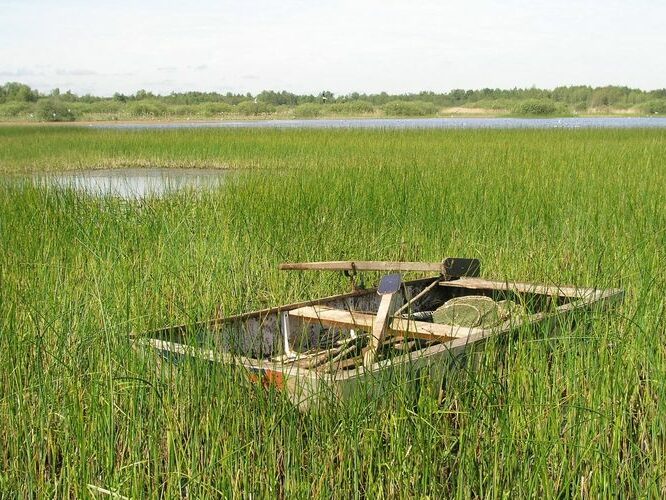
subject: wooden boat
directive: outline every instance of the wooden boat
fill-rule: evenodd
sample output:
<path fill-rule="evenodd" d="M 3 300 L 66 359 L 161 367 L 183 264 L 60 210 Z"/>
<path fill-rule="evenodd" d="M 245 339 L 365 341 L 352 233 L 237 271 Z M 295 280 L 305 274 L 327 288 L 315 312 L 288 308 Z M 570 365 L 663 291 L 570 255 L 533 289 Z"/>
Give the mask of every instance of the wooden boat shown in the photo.
<path fill-rule="evenodd" d="M 437 273 L 431 277 L 402 282 L 398 273 L 383 276 L 378 288 L 354 290 L 348 293 L 221 318 L 190 325 L 175 326 L 133 337 L 134 346 L 153 349 L 165 359 L 175 362 L 189 357 L 244 367 L 250 380 L 258 380 L 286 391 L 293 403 L 304 409 L 322 398 L 344 399 L 355 391 L 384 391 L 383 384 L 401 374 L 425 370 L 434 381 L 443 374 L 453 359 L 492 335 L 501 335 L 528 326 L 553 329 L 562 326 L 563 319 L 577 312 L 590 310 L 622 299 L 624 291 L 617 289 L 599 289 L 487 280 L 479 277 L 479 262 L 474 259 L 447 259 L 440 263 L 389 262 L 330 262 L 283 264 L 280 269 L 305 270 L 310 269 L 343 271 L 354 280 L 357 273 L 364 271 L 416 271 Z M 509 299 L 520 305 L 520 312 L 491 326 L 465 326 L 428 322 L 426 311 L 436 310 L 456 297 L 487 296 L 496 301 Z"/>

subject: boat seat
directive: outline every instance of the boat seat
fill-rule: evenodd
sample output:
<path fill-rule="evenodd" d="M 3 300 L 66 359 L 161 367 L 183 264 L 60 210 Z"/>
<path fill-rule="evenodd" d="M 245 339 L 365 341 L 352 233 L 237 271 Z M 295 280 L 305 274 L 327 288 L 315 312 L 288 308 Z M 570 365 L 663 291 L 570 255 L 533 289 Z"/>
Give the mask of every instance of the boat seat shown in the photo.
<path fill-rule="evenodd" d="M 326 306 L 315 305 L 302 307 L 289 311 L 289 316 L 299 318 L 309 322 L 317 322 L 327 326 L 333 326 L 349 328 L 366 329 L 371 329 L 375 316 L 372 314 L 331 308 Z"/>
<path fill-rule="evenodd" d="M 374 314 L 332 308 L 325 306 L 316 305 L 297 308 L 289 311 L 289 316 L 294 318 L 328 327 L 338 327 L 371 331 L 375 318 Z M 409 338 L 417 338 L 427 340 L 449 341 L 455 339 L 486 332 L 484 329 L 462 327 L 411 320 L 399 317 L 392 317 L 388 329 L 388 335 L 398 335 Z"/>

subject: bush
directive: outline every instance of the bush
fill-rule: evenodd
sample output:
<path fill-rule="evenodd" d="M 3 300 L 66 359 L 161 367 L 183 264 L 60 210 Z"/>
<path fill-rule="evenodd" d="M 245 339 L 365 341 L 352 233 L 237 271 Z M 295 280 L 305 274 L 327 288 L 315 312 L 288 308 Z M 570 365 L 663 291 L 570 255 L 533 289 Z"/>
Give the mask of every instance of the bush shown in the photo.
<path fill-rule="evenodd" d="M 328 106 L 327 109 L 331 114 L 348 115 L 355 115 L 372 114 L 376 110 L 371 102 L 360 100 L 353 100 L 353 101 L 334 103 Z"/>
<path fill-rule="evenodd" d="M 201 111 L 204 116 L 211 116 L 209 117 L 225 115 L 232 113 L 234 109 L 232 105 L 222 102 L 217 103 L 207 103 L 203 105 Z"/>
<path fill-rule="evenodd" d="M 166 108 L 163 104 L 156 102 L 141 101 L 131 103 L 128 107 L 128 111 L 131 116 L 136 117 L 155 117 L 164 115 L 166 112 Z"/>
<path fill-rule="evenodd" d="M 250 100 L 246 100 L 239 103 L 235 106 L 237 113 L 246 116 L 255 116 L 274 113 L 275 111 L 274 106 L 264 102 L 255 102 Z"/>
<path fill-rule="evenodd" d="M 116 101 L 110 100 L 102 100 L 104 101 L 99 101 L 87 103 L 84 103 L 81 108 L 81 113 L 89 113 L 110 114 L 114 114 L 120 112 L 123 107 L 121 103 Z"/>
<path fill-rule="evenodd" d="M 34 104 L 27 102 L 13 102 L 0 105 L 0 116 L 11 117 L 17 117 L 21 115 L 27 115 L 34 111 Z"/>
<path fill-rule="evenodd" d="M 43 121 L 55 122 L 66 121 L 74 121 L 76 117 L 74 113 L 67 103 L 63 103 L 57 99 L 41 99 L 36 106 L 36 112 L 37 118 Z"/>
<path fill-rule="evenodd" d="M 660 114 L 658 115 L 666 114 L 666 99 L 661 99 L 659 100 L 654 100 L 646 102 L 639 106 L 639 109 L 643 112 L 649 114 Z"/>
<path fill-rule="evenodd" d="M 484 99 L 463 105 L 464 108 L 477 108 L 487 110 L 492 110 L 497 111 L 511 109 L 512 103 L 505 99 Z"/>
<path fill-rule="evenodd" d="M 165 108 L 165 114 L 170 116 L 179 117 L 192 115 L 196 113 L 197 109 L 194 105 L 172 105 Z"/>
<path fill-rule="evenodd" d="M 574 111 L 579 112 L 583 112 L 587 111 L 588 107 L 587 101 L 582 101 L 575 103 L 573 106 Z"/>
<path fill-rule="evenodd" d="M 428 102 L 418 101 L 392 101 L 383 105 L 382 108 L 385 114 L 389 116 L 424 116 L 437 114 L 437 107 L 433 104 Z"/>
<path fill-rule="evenodd" d="M 298 105 L 294 109 L 294 116 L 298 118 L 314 118 L 320 115 L 322 111 L 322 105 L 317 104 L 313 103 L 306 103 Z"/>
<path fill-rule="evenodd" d="M 530 99 L 517 103 L 512 110 L 514 114 L 525 116 L 546 116 L 554 114 L 557 110 L 556 104 L 551 101 L 543 99 L 542 100 L 536 99 Z"/>

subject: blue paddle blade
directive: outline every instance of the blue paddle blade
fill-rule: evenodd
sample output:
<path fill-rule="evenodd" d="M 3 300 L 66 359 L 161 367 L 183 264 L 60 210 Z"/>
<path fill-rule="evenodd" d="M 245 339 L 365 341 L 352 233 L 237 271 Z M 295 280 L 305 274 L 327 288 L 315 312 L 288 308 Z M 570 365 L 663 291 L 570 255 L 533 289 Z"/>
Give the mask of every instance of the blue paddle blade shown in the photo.
<path fill-rule="evenodd" d="M 377 293 L 381 295 L 390 294 L 396 293 L 400 288 L 402 282 L 400 274 L 394 274 L 386 275 L 382 277 L 377 290 Z"/>

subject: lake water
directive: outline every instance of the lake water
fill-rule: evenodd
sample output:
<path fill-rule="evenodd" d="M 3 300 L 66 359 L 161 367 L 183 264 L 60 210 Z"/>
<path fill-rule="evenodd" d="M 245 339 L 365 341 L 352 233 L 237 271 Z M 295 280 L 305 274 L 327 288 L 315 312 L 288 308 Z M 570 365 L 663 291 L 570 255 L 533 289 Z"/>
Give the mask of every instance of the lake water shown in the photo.
<path fill-rule="evenodd" d="M 60 188 L 73 189 L 92 196 L 104 196 L 109 195 L 127 199 L 137 199 L 154 196 L 160 196 L 182 189 L 196 189 L 213 188 L 221 185 L 229 174 L 229 170 L 215 169 L 152 168 L 131 168 L 127 169 L 114 169 L 69 171 L 34 175 L 33 180 L 36 184 L 54 186 Z"/>
<path fill-rule="evenodd" d="M 332 129 L 372 128 L 377 129 L 570 129 L 593 128 L 666 128 L 666 117 L 601 117 L 537 118 L 483 118 L 452 117 L 448 118 L 391 118 L 369 119 L 313 119 L 232 121 L 180 122 L 105 123 L 93 124 L 89 127 L 100 128 L 127 129 L 168 129 L 191 128 L 274 128 L 285 129 L 289 128 Z"/>

